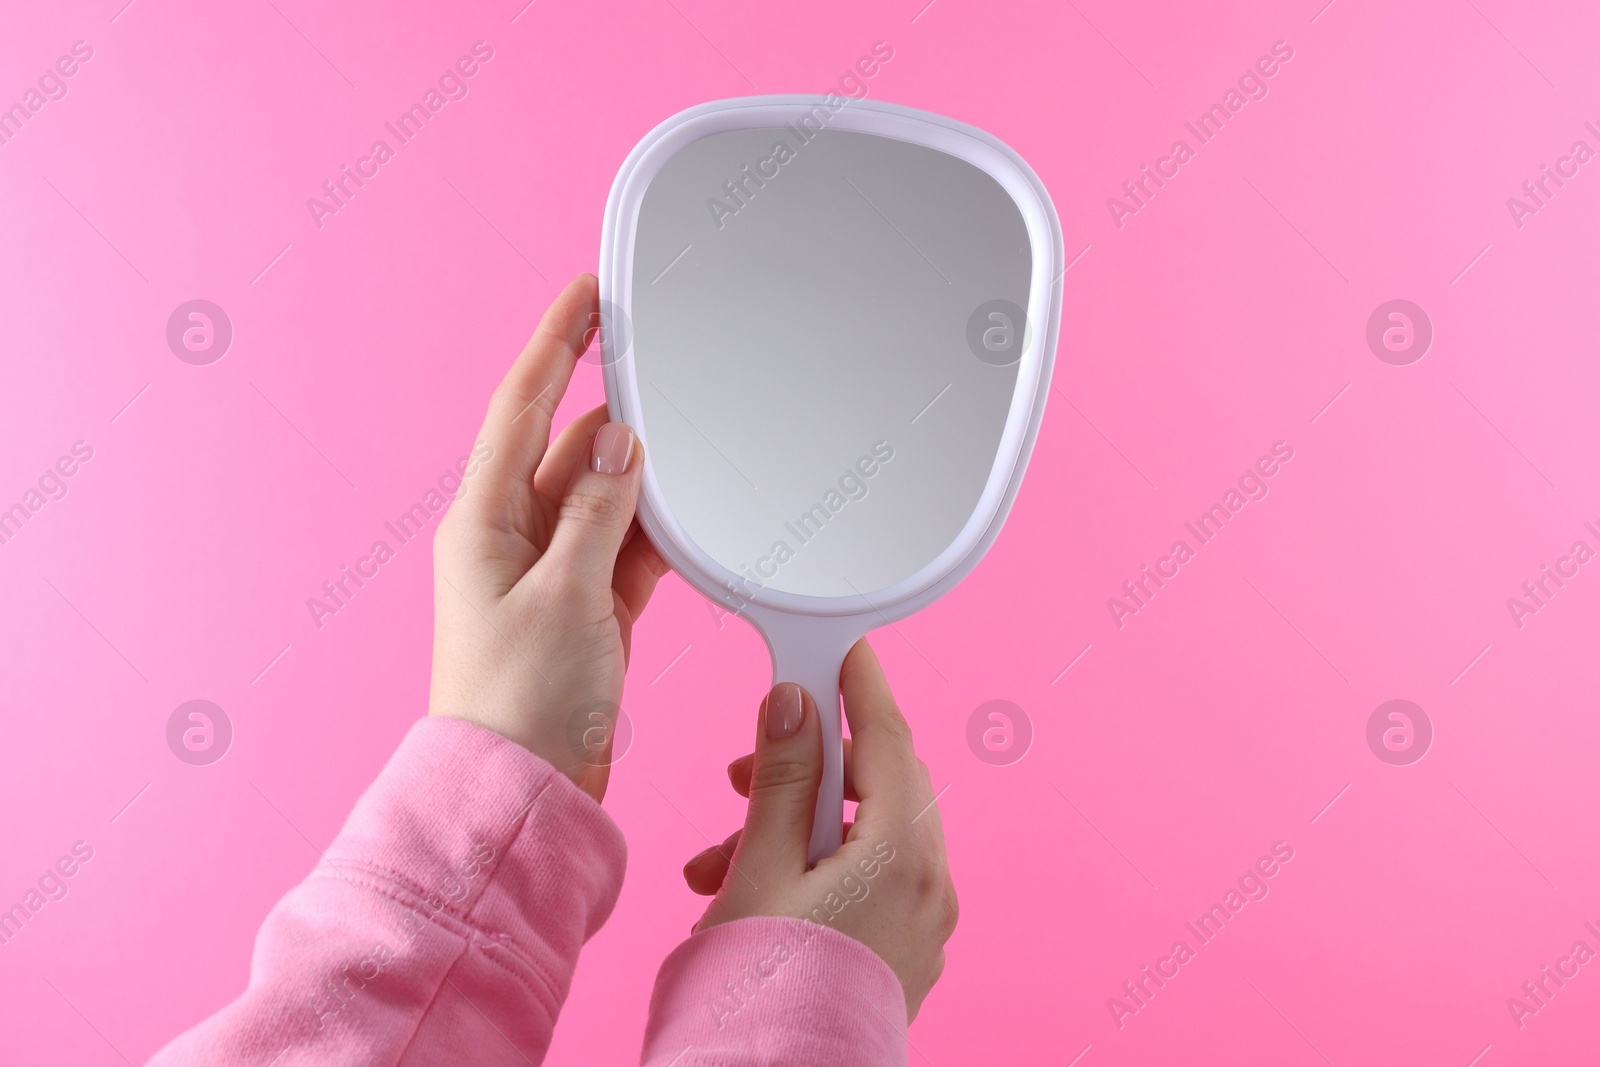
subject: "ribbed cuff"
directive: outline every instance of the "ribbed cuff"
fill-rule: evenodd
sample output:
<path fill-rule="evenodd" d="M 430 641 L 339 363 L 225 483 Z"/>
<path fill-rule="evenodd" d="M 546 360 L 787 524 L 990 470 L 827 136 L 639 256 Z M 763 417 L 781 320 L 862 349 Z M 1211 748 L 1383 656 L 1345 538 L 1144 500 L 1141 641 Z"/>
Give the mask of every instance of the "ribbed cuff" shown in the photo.
<path fill-rule="evenodd" d="M 404 907 L 401 936 L 409 941 L 418 926 L 429 924 L 453 930 L 487 953 L 513 956 L 512 964 L 532 968 L 544 981 L 547 1006 L 554 1011 L 565 996 L 578 951 L 609 917 L 621 888 L 627 853 L 621 831 L 597 803 L 547 762 L 499 734 L 459 719 L 431 716 L 415 723 L 378 779 L 358 803 L 317 873 L 368 881 Z"/>
<path fill-rule="evenodd" d="M 644 1064 L 666 1064 L 683 1054 L 681 1063 L 758 1064 L 900 1065 L 906 1062 L 906 1010 L 903 990 L 890 967 L 864 944 L 831 928 L 794 918 L 755 917 L 715 926 L 691 936 L 668 956 L 657 977 L 645 1039 Z"/>

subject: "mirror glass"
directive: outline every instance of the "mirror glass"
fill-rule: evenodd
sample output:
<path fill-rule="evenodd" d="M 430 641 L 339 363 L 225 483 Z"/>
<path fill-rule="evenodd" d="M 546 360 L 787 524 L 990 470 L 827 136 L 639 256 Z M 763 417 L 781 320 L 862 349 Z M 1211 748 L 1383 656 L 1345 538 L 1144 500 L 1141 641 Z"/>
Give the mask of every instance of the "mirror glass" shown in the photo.
<path fill-rule="evenodd" d="M 753 586 L 813 597 L 868 596 L 913 576 L 952 544 L 972 516 L 991 474 L 1013 397 L 1025 335 L 1032 255 L 1025 219 L 1010 195 L 989 175 L 962 159 L 922 145 L 871 134 L 788 125 L 717 132 L 683 146 L 652 178 L 640 204 L 632 260 L 631 345 L 642 418 L 637 422 L 665 502 L 687 535 L 712 559 Z"/>

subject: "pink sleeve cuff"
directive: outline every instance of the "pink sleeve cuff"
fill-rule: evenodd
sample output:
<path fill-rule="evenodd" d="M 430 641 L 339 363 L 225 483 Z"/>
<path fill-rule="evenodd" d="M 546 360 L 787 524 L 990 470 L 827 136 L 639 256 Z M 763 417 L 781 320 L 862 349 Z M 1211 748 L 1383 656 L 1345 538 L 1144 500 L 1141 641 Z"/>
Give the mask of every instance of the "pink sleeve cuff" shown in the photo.
<path fill-rule="evenodd" d="M 459 719 L 430 716 L 415 723 L 381 775 L 359 802 L 313 877 L 368 877 L 380 892 L 410 909 L 402 927 L 419 930 L 425 921 L 453 929 L 475 953 L 519 974 L 548 1014 L 545 1041 L 567 992 L 580 948 L 609 918 L 621 889 L 627 851 L 621 831 L 596 802 L 545 761 L 501 735 Z"/>
<path fill-rule="evenodd" d="M 610 915 L 620 889 L 626 856 L 621 833 L 595 802 L 547 763 L 500 735 L 459 720 L 432 717 L 416 723 L 327 850 L 325 859 L 272 910 L 257 937 L 248 987 L 238 999 L 167 1046 L 150 1062 L 161 1067 L 382 1063 L 405 1067 L 459 1062 L 520 1067 L 543 1060 L 582 945 Z"/>
<path fill-rule="evenodd" d="M 697 1064 L 759 1065 L 825 1064 L 835 1067 L 906 1064 L 906 1011 L 903 991 L 891 968 L 866 945 L 831 928 L 794 918 L 756 917 L 712 927 L 695 934 L 670 954 L 660 969 L 652 999 L 643 1060 L 650 1067 L 692 1067 Z"/>

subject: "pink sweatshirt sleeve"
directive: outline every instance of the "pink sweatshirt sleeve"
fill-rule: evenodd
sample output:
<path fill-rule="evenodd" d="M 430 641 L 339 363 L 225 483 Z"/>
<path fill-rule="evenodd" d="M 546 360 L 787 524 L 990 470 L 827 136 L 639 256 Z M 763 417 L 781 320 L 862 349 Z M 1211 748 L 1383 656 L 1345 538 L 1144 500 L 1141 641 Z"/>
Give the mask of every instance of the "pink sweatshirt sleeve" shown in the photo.
<path fill-rule="evenodd" d="M 542 1063 L 581 948 L 612 912 L 622 881 L 626 853 L 620 832 L 598 805 L 544 761 L 498 735 L 459 720 L 429 717 L 414 726 L 315 869 L 271 910 L 258 935 L 244 995 L 157 1053 L 151 1067 L 381 1064 L 402 1067 L 462 1062 L 509 1067 Z M 814 1062 L 847 1063 L 902 1063 L 903 1002 L 891 971 L 864 946 L 829 930 L 792 920 L 749 920 L 699 934 L 672 954 L 658 979 L 650 1027 L 651 1038 L 692 1043 L 710 1059 L 686 1055 L 675 1065 Z M 699 997 L 735 976 L 730 969 L 770 951 L 776 935 L 806 946 L 719 1027 Z M 876 1045 L 862 1046 L 861 1018 L 853 1030 L 828 1014 L 833 989 L 823 978 L 842 969 L 875 998 Z M 862 1059 L 865 1046 L 889 1050 Z"/>
<path fill-rule="evenodd" d="M 750 918 L 697 932 L 668 956 L 658 975 L 645 1039 L 644 1062 L 649 1067 L 787 1067 L 816 1064 L 831 1067 L 874 1067 L 906 1064 L 906 1014 L 903 990 L 890 967 L 864 944 L 829 927 L 793 918 Z"/>

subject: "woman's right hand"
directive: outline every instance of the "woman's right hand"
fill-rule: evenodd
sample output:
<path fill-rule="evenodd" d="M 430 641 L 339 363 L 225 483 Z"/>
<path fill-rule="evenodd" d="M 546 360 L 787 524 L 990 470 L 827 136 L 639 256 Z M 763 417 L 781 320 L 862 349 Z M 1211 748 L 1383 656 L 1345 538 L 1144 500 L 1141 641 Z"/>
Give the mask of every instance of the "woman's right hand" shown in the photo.
<path fill-rule="evenodd" d="M 734 761 L 728 769 L 734 788 L 750 801 L 744 828 L 689 861 L 683 872 L 691 890 L 714 897 L 696 930 L 752 916 L 791 916 L 828 925 L 867 945 L 892 968 L 904 990 L 909 1022 L 944 968 L 944 946 L 956 927 L 958 908 L 928 769 L 914 754 L 910 729 L 896 704 L 875 654 L 863 639 L 850 650 L 839 677 L 852 739 L 845 741 L 845 796 L 860 803 L 839 851 L 808 869 L 807 852 L 822 764 L 822 741 L 817 708 L 810 694 L 792 682 L 775 685 L 760 708 L 755 753 Z"/>

